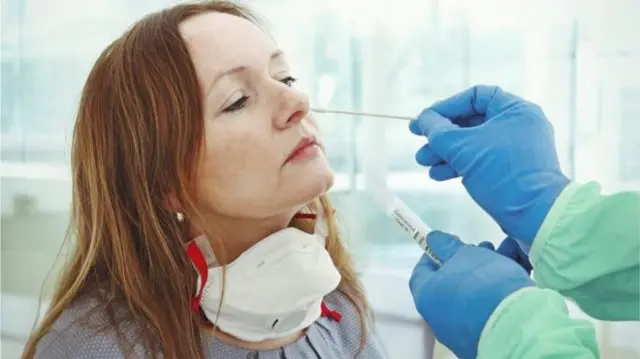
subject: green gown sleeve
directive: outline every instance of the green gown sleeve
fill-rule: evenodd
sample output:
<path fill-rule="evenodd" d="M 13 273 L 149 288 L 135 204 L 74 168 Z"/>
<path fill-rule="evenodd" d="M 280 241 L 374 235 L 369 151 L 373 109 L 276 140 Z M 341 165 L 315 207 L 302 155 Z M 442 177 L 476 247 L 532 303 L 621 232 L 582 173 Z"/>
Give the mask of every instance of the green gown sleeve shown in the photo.
<path fill-rule="evenodd" d="M 595 330 L 592 324 L 586 320 L 574 319 L 569 316 L 566 302 L 560 294 L 552 290 L 535 287 L 528 287 L 515 292 L 505 299 L 496 309 L 483 329 L 479 343 L 477 359 L 558 359 L 562 358 L 581 359 L 600 359 Z"/>
<path fill-rule="evenodd" d="M 531 262 L 534 268 L 534 277 L 539 287 L 552 289 L 573 300 L 587 314 L 600 320 L 640 320 L 640 191 L 615 193 L 610 195 L 603 195 L 597 182 L 581 185 L 572 182 L 563 192 L 550 211 L 533 243 L 530 253 Z"/>

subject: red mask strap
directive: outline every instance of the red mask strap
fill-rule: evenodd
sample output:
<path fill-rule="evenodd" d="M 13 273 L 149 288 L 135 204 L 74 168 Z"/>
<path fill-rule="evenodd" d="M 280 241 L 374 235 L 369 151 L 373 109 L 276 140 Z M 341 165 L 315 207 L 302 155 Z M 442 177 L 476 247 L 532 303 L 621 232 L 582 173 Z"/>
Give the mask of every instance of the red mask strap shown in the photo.
<path fill-rule="evenodd" d="M 317 215 L 313 213 L 307 213 L 299 212 L 294 215 L 294 218 L 299 219 L 313 219 L 313 220 L 317 219 Z M 326 249 L 328 245 L 328 241 L 326 244 L 325 242 L 325 249 Z M 332 211 L 335 213 L 335 210 Z"/>
<path fill-rule="evenodd" d="M 342 317 L 340 313 L 338 311 L 329 309 L 326 305 L 324 301 L 322 301 L 321 304 L 321 316 L 323 317 L 327 317 L 337 322 L 340 322 Z"/>
<path fill-rule="evenodd" d="M 312 213 L 304 213 L 298 212 L 300 213 L 295 214 L 294 218 L 301 219 L 316 219 L 316 214 Z"/>
<path fill-rule="evenodd" d="M 198 311 L 200 304 L 203 292 L 203 290 L 208 278 L 208 268 L 205 257 L 200 249 L 197 245 L 195 241 L 191 241 L 188 245 L 186 249 L 186 253 L 193 263 L 200 277 L 200 285 L 198 289 L 197 295 L 192 299 L 191 308 L 194 313 Z"/>
<path fill-rule="evenodd" d="M 299 212 L 294 215 L 294 218 L 301 219 L 316 219 L 317 217 L 317 215 L 313 213 L 307 213 Z M 336 214 L 336 210 L 335 209 L 331 209 L 332 214 Z"/>

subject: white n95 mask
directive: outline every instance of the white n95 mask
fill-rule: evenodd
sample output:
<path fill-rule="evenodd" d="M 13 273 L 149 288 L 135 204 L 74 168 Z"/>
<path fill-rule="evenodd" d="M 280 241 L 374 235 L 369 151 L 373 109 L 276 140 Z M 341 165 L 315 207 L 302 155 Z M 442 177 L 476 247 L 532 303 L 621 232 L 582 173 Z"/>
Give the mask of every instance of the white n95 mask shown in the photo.
<path fill-rule="evenodd" d="M 193 309 L 197 310 L 199 304 L 208 320 L 222 331 L 244 341 L 255 342 L 287 336 L 308 327 L 327 310 L 322 301 L 324 296 L 336 289 L 340 281 L 341 277 L 325 247 L 327 228 L 323 218 L 317 218 L 314 234 L 309 234 L 296 228 L 289 227 L 272 234 L 254 245 L 225 267 L 224 282 L 222 269 L 218 264 L 205 236 L 197 237 L 188 244 L 187 254 L 193 262 L 199 274 L 198 283 L 199 291 L 193 303 Z M 222 291 L 224 283 L 224 296 Z"/>

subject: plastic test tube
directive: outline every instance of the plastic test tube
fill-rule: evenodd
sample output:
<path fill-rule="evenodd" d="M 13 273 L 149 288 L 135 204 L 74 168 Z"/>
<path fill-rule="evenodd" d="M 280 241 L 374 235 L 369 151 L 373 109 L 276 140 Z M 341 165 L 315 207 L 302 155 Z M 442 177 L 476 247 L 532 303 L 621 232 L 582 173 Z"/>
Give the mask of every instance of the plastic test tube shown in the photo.
<path fill-rule="evenodd" d="M 428 246 L 426 237 L 432 230 L 420 219 L 416 213 L 409 208 L 406 204 L 393 194 L 387 191 L 381 191 L 375 194 L 376 202 L 380 205 L 387 215 L 394 219 L 405 232 L 409 233 L 415 242 L 422 248 L 429 258 L 439 266 L 443 263 L 436 257 Z"/>

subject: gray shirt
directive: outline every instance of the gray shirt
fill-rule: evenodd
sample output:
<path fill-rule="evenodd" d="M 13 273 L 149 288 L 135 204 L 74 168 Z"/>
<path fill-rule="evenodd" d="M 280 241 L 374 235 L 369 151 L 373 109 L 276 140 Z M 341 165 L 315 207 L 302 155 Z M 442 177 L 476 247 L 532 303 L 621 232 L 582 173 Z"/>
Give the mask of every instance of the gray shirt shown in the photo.
<path fill-rule="evenodd" d="M 293 343 L 276 350 L 266 351 L 257 351 L 236 347 L 221 341 L 210 335 L 202 335 L 207 359 L 290 359 L 294 358 L 315 359 L 331 359 L 354 358 L 360 345 L 360 323 L 357 311 L 353 305 L 343 294 L 336 291 L 325 297 L 325 302 L 330 309 L 338 311 L 343 317 L 339 322 L 327 317 L 321 317 L 308 328 L 305 336 Z M 64 312 L 56 321 L 53 328 L 38 344 L 35 359 L 111 359 L 124 358 L 117 339 L 113 331 L 105 331 L 97 332 L 97 326 L 91 323 L 104 323 L 106 314 L 91 310 L 95 308 L 95 302 L 89 300 L 77 302 Z M 357 358 L 370 359 L 384 358 L 383 350 L 376 338 L 373 325 L 369 322 L 365 347 Z M 121 328 L 125 336 L 135 336 L 135 326 Z M 142 359 L 148 357 L 138 348 L 134 348 L 138 350 L 134 355 L 134 359 Z"/>

